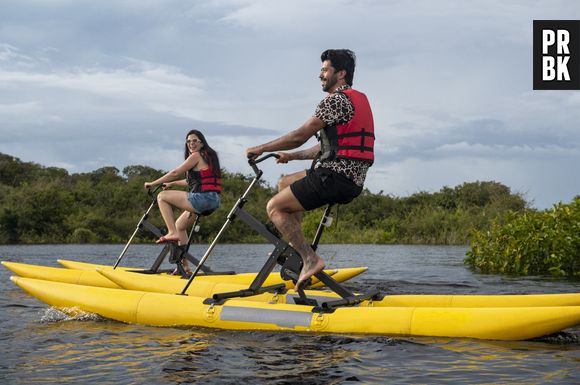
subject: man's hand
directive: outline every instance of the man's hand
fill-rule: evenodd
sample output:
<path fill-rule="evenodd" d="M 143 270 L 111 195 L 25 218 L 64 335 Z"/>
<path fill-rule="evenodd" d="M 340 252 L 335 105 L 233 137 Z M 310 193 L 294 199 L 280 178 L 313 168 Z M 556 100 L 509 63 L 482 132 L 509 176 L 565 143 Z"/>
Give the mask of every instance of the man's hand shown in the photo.
<path fill-rule="evenodd" d="M 261 155 L 263 153 L 263 149 L 262 151 L 261 146 L 254 146 L 256 147 L 251 147 L 246 149 L 246 154 L 248 159 L 254 159 Z"/>
<path fill-rule="evenodd" d="M 288 163 L 288 161 L 293 160 L 293 159 L 290 153 L 284 152 L 279 152 L 277 153 L 278 157 L 275 163 Z"/>

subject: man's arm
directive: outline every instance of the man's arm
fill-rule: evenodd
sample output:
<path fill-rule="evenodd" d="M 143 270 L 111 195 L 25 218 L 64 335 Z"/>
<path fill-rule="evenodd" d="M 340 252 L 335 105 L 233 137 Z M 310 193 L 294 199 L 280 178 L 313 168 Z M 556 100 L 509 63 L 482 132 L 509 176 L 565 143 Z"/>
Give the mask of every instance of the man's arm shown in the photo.
<path fill-rule="evenodd" d="M 290 153 L 284 152 L 278 152 L 279 158 L 277 159 L 277 163 L 286 163 L 292 160 L 308 160 L 313 159 L 317 156 L 320 151 L 320 144 L 318 143 L 312 147 L 307 149 Z"/>
<path fill-rule="evenodd" d="M 246 150 L 248 157 L 253 157 L 258 156 L 265 152 L 272 152 L 293 149 L 299 147 L 307 141 L 316 133 L 320 130 L 325 127 L 325 123 L 318 118 L 313 116 L 306 121 L 302 126 L 274 140 L 257 146 L 251 147 Z"/>

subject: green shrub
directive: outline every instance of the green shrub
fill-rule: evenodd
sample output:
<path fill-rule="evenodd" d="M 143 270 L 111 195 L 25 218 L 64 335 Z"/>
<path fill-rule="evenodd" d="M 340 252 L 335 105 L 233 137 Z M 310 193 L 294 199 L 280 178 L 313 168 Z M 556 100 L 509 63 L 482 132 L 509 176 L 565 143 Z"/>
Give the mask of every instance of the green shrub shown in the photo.
<path fill-rule="evenodd" d="M 90 230 L 85 228 L 77 228 L 72 233 L 67 241 L 71 243 L 80 243 L 78 244 L 87 243 L 96 243 L 98 239 L 96 234 Z"/>
<path fill-rule="evenodd" d="M 516 275 L 545 275 L 575 277 L 580 278 L 580 197 L 576 197 L 570 204 L 557 203 L 552 209 L 541 212 L 530 210 L 518 213 L 514 212 L 507 216 L 503 225 L 495 221 L 489 231 L 474 231 L 471 243 L 471 248 L 465 260 L 466 264 L 484 273 L 498 273 Z"/>
<path fill-rule="evenodd" d="M 121 173 L 116 167 L 103 167 L 91 172 L 70 174 L 66 170 L 41 166 L 0 153 L 0 244 L 29 243 L 96 242 L 125 243 L 134 230 L 137 223 L 152 200 L 143 187 L 143 182 L 162 176 L 164 171 L 141 165 L 126 166 Z M 526 203 L 519 193 L 512 193 L 508 187 L 493 181 L 465 182 L 457 187 L 444 187 L 438 192 L 419 191 L 408 197 L 385 196 L 381 190 L 377 195 L 364 188 L 360 196 L 347 205 L 339 205 L 333 209 L 334 222 L 324 233 L 321 243 L 424 244 L 468 244 L 472 229 L 483 231 L 490 228 L 493 220 L 501 224 L 508 210 L 521 211 L 526 207 Z M 222 170 L 223 188 L 221 196 L 222 205 L 214 214 L 202 219 L 200 232 L 196 235 L 195 242 L 211 242 L 223 225 L 232 207 L 247 188 L 254 176 Z M 277 191 L 261 179 L 248 195 L 244 209 L 260 221 L 267 222 L 266 204 Z M 220 242 L 266 242 L 265 238 L 237 219 L 222 235 Z M 307 240 L 312 241 L 324 208 L 304 214 L 303 228 Z M 160 227 L 165 225 L 156 206 L 149 214 L 148 221 Z M 156 238 L 148 231 L 138 231 L 134 242 L 151 242 Z M 87 229 L 91 234 L 81 231 L 75 235 L 75 229 Z"/>

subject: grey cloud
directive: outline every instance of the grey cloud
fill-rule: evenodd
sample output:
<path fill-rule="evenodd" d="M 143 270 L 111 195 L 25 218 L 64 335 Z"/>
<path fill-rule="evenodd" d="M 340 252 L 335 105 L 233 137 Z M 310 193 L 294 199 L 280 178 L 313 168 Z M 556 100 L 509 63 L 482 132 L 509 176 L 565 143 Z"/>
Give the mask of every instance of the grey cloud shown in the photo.
<path fill-rule="evenodd" d="M 479 1 L 305 1 L 283 5 L 269 1 L 218 0 L 206 2 L 185 2 L 174 0 L 111 1 L 67 0 L 8 0 L 0 3 L 0 88 L 0 151 L 30 160 L 67 165 L 72 170 L 93 169 L 100 165 L 146 164 L 166 168 L 178 158 L 184 132 L 195 126 L 208 131 L 227 155 L 224 164 L 243 172 L 248 166 L 238 161 L 245 146 L 268 140 L 303 123 L 323 96 L 316 79 L 321 49 L 344 46 L 354 49 L 359 59 L 354 84 L 368 94 L 375 112 L 378 140 L 376 171 L 394 174 L 421 172 L 408 164 L 444 164 L 446 168 L 429 167 L 429 175 L 401 179 L 399 191 L 415 191 L 426 180 L 448 182 L 448 174 L 491 176 L 500 167 L 517 163 L 517 172 L 503 174 L 506 180 L 538 190 L 543 183 L 533 166 L 551 157 L 550 166 L 565 169 L 578 162 L 580 108 L 577 97 L 562 93 L 531 92 L 531 28 L 533 19 L 561 19 L 580 12 L 579 2 Z M 464 164 L 474 164 L 482 170 L 461 171 Z M 328 20 L 350 28 L 328 28 Z"/>
<path fill-rule="evenodd" d="M 535 126 L 531 124 L 527 131 L 517 130 L 509 127 L 509 123 L 496 119 L 488 118 L 467 121 L 437 129 L 430 133 L 425 129 L 413 129 L 410 123 L 396 125 L 398 129 L 403 131 L 407 130 L 414 133 L 392 145 L 377 149 L 379 163 L 386 164 L 399 162 L 410 158 L 426 160 L 443 159 L 461 156 L 476 158 L 481 157 L 506 158 L 526 158 L 532 155 L 542 157 L 565 156 L 580 156 L 580 135 L 563 137 L 548 130 L 544 127 L 545 122 L 534 122 Z M 389 143 L 388 135 L 383 142 Z"/>

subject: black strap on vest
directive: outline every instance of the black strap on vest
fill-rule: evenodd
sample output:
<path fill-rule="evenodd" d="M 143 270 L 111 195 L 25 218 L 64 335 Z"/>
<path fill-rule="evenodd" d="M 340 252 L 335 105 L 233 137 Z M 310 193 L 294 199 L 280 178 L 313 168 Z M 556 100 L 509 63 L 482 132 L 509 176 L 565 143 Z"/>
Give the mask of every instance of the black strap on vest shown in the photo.
<path fill-rule="evenodd" d="M 220 177 L 212 176 L 208 176 L 204 177 L 199 178 L 202 182 L 202 184 L 217 186 L 221 186 L 221 179 Z M 212 180 L 213 181 L 208 181 L 208 180 Z"/>
<path fill-rule="evenodd" d="M 200 171 L 191 171 L 191 170 L 187 172 L 186 177 L 190 193 L 191 192 L 201 192 L 202 185 L 210 185 L 214 186 L 221 187 L 221 177 L 213 175 L 207 176 L 202 177 Z"/>
<path fill-rule="evenodd" d="M 360 141 L 360 145 L 356 146 L 357 145 L 343 146 L 336 146 L 336 151 L 341 150 L 339 149 L 349 150 L 349 149 L 361 151 L 361 152 L 368 151 L 372 152 L 374 148 L 363 145 L 365 144 L 365 137 L 369 137 L 374 139 L 375 137 L 374 133 L 366 131 L 364 126 L 361 131 L 353 132 L 342 134 L 337 134 L 337 139 L 343 138 L 360 136 L 361 140 Z M 331 149 L 334 149 L 334 146 L 331 146 Z"/>

